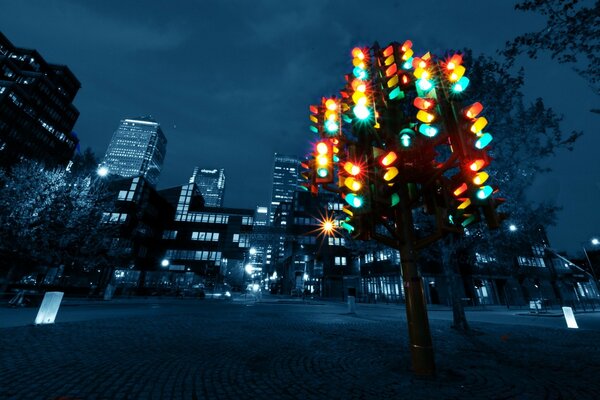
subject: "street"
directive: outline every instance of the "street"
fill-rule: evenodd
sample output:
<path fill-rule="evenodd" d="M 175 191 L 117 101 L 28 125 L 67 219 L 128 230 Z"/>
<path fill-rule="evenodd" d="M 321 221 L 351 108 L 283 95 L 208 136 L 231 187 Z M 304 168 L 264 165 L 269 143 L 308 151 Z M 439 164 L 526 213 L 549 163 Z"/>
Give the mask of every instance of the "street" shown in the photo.
<path fill-rule="evenodd" d="M 534 317 L 514 314 L 519 311 L 485 310 L 468 312 L 468 319 L 474 329 L 470 334 L 461 334 L 449 328 L 450 311 L 430 311 L 430 321 L 436 355 L 437 373 L 434 378 L 417 378 L 411 372 L 404 312 L 402 306 L 358 304 L 356 315 L 348 314 L 345 304 L 277 298 L 230 302 L 172 299 L 118 299 L 111 302 L 65 302 L 54 325 L 31 326 L 36 310 L 1 308 L 0 349 L 0 399 L 53 399 L 63 396 L 80 399 L 159 399 L 302 398 L 307 399 L 368 398 L 378 399 L 410 396 L 415 398 L 532 399 L 572 398 L 589 399 L 600 397 L 600 387 L 596 375 L 600 367 L 597 343 L 600 313 L 577 314 L 580 330 L 568 330 L 562 317 Z"/>

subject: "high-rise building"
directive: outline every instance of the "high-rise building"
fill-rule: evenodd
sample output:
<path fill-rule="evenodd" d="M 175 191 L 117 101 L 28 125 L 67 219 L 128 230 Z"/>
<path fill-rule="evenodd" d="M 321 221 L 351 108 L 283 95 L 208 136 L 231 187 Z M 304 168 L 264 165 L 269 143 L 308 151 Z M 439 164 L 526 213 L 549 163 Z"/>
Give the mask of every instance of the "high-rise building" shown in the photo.
<path fill-rule="evenodd" d="M 262 206 L 257 206 L 255 211 L 254 218 L 254 226 L 266 226 L 269 224 L 268 207 Z"/>
<path fill-rule="evenodd" d="M 297 190 L 298 186 L 301 182 L 301 178 L 299 172 L 301 160 L 298 157 L 282 155 L 275 152 L 274 160 L 272 191 L 270 208 L 269 213 L 269 221 L 272 225 L 274 218 L 275 212 L 279 204 L 283 202 L 288 202 L 292 201 L 294 192 Z"/>
<path fill-rule="evenodd" d="M 225 187 L 225 176 L 224 169 L 203 169 L 196 166 L 188 183 L 196 183 L 198 186 L 205 200 L 205 205 L 209 207 L 223 207 Z"/>
<path fill-rule="evenodd" d="M 150 117 L 139 117 L 141 118 L 123 119 L 114 133 L 101 166 L 107 173 L 124 177 L 144 176 L 151 185 L 156 186 L 163 164 L 166 153 L 167 140 L 159 124 Z"/>
<path fill-rule="evenodd" d="M 81 84 L 66 66 L 47 63 L 36 50 L 17 48 L 0 32 L 0 165 L 9 166 L 23 159 L 31 159 L 40 161 L 50 166 L 68 164 L 72 157 L 78 143 L 76 136 L 72 133 L 72 129 L 79 115 L 78 111 L 72 103 Z"/>

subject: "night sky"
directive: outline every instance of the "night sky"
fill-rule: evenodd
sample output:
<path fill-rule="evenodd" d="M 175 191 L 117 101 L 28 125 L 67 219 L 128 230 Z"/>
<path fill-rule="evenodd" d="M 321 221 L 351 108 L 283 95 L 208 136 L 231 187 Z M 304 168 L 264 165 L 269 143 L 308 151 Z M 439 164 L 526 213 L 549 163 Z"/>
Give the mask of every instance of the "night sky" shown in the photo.
<path fill-rule="evenodd" d="M 81 114 L 75 128 L 83 148 L 90 146 L 101 158 L 121 118 L 151 115 L 161 124 L 168 139 L 167 154 L 159 189 L 187 183 L 194 166 L 225 168 L 227 178 L 226 207 L 252 208 L 269 203 L 273 153 L 303 155 L 309 151 L 308 107 L 325 95 L 334 95 L 343 83 L 343 75 L 350 72 L 352 46 L 412 39 L 417 54 L 469 47 L 476 53 L 493 54 L 515 35 L 543 27 L 543 20 L 535 14 L 514 11 L 514 1 L 368 1 L 181 1 L 115 1 L 34 0 L 28 1 L 4 1 L 0 15 L 0 29 L 17 47 L 34 48 L 49 62 L 68 65 L 83 85 L 74 102 Z M 583 242 L 600 233 L 600 178 L 599 138 L 597 128 L 600 116 L 588 111 L 598 107 L 598 98 L 569 65 L 558 65 L 545 55 L 536 61 L 520 58 L 520 65 L 525 66 L 528 101 L 540 96 L 564 117 L 564 130 L 584 130 L 574 152 L 559 153 L 550 165 L 555 171 L 540 178 L 531 192 L 532 198 L 550 197 L 563 206 L 557 226 L 548 230 L 553 248 L 577 252 Z"/>

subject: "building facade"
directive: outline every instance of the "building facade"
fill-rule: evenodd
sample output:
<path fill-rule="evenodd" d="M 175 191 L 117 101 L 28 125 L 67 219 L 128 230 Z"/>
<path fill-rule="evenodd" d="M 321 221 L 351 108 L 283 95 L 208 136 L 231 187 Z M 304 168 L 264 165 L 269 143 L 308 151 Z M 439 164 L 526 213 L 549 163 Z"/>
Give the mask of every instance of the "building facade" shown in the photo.
<path fill-rule="evenodd" d="M 151 185 L 156 186 L 162 169 L 166 152 L 167 140 L 159 124 L 150 117 L 142 117 L 138 118 L 126 119 L 121 120 L 119 126 L 113 135 L 101 165 L 108 174 L 119 176 L 126 178 L 138 176 L 143 176 Z"/>
<path fill-rule="evenodd" d="M 72 103 L 81 85 L 68 67 L 47 63 L 37 51 L 16 47 L 0 32 L 0 166 L 9 166 L 23 159 L 37 160 L 49 166 L 68 165 L 79 142 L 72 130 L 79 113 Z"/>
<path fill-rule="evenodd" d="M 206 207 L 223 207 L 225 190 L 225 176 L 224 169 L 208 169 L 196 167 L 195 168 L 192 175 L 188 183 L 195 183 L 198 187 L 204 198 Z"/>
<path fill-rule="evenodd" d="M 175 216 L 169 227 L 163 234 L 162 248 L 164 249 L 164 258 L 169 262 L 165 268 L 173 272 L 179 272 L 182 278 L 187 276 L 186 281 L 180 284 L 189 285 L 195 280 L 209 288 L 224 284 L 241 287 L 247 277 L 243 268 L 249 261 L 250 240 L 253 224 L 253 210 L 210 207 L 206 207 L 201 192 L 194 182 L 185 185 L 160 191 L 161 195 L 169 201 L 176 209 Z"/>
<path fill-rule="evenodd" d="M 302 182 L 300 175 L 300 159 L 297 157 L 284 155 L 275 153 L 274 157 L 271 199 L 269 214 L 269 222 L 273 223 L 275 212 L 279 204 L 283 202 L 288 202 L 292 201 L 294 193 L 298 189 L 298 185 Z"/>

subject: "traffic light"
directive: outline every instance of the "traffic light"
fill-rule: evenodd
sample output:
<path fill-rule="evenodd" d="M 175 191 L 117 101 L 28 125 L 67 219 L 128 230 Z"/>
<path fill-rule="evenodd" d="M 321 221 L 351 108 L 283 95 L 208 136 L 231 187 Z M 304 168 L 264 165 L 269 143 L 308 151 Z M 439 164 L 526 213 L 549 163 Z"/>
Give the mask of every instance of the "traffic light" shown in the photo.
<path fill-rule="evenodd" d="M 401 100 L 405 97 L 405 93 L 400 88 L 400 83 L 399 64 L 403 62 L 401 56 L 398 51 L 399 45 L 396 43 L 392 43 L 378 53 L 378 64 L 382 80 L 383 91 L 386 97 L 386 100 Z"/>
<path fill-rule="evenodd" d="M 339 100 L 335 98 L 330 98 L 328 99 L 323 99 L 324 110 L 324 131 L 326 135 L 331 136 L 339 136 L 341 133 L 341 105 Z"/>
<path fill-rule="evenodd" d="M 323 132 L 323 113 L 320 106 L 314 105 L 309 106 L 310 114 L 310 122 L 311 120 L 310 130 L 317 135 L 321 136 Z"/>
<path fill-rule="evenodd" d="M 451 178 L 449 182 L 450 200 L 448 206 L 449 222 L 456 226 L 460 226 L 464 228 L 473 223 L 479 220 L 479 217 L 477 209 L 471 198 L 472 194 L 472 189 L 469 183 L 469 179 L 460 173 Z"/>
<path fill-rule="evenodd" d="M 450 86 L 452 92 L 456 94 L 461 93 L 466 89 L 469 84 L 469 80 L 464 74 L 466 70 L 462 63 L 463 60 L 461 54 L 454 54 L 443 66 L 444 73 L 446 78 L 449 82 Z"/>
<path fill-rule="evenodd" d="M 310 191 L 314 195 L 318 194 L 318 188 L 315 184 L 315 181 L 313 172 L 313 168 L 314 160 L 309 160 L 301 162 L 300 166 L 301 170 L 300 171 L 300 175 L 303 181 L 299 186 L 302 190 Z"/>
<path fill-rule="evenodd" d="M 369 53 L 367 49 L 362 49 L 357 47 L 352 50 L 354 68 L 353 73 L 354 78 L 351 82 L 351 86 L 352 92 L 351 97 L 353 104 L 352 110 L 354 117 L 360 121 L 364 121 L 369 119 L 374 115 L 371 107 L 372 99 L 370 99 L 369 86 Z"/>
<path fill-rule="evenodd" d="M 315 146 L 314 159 L 315 183 L 320 184 L 333 182 L 333 151 L 331 141 L 327 139 L 324 139 L 317 142 Z"/>
<path fill-rule="evenodd" d="M 435 87 L 433 79 L 432 63 L 431 56 L 428 52 L 422 57 L 417 57 L 413 58 L 412 65 L 414 69 L 413 74 L 416 79 L 417 79 L 416 84 L 417 92 L 420 97 L 424 97 L 428 93 Z"/>
<path fill-rule="evenodd" d="M 363 173 L 362 169 L 352 162 L 346 161 L 344 165 L 344 169 L 345 173 L 340 174 L 340 184 L 343 193 L 342 196 L 348 205 L 355 209 L 363 209 L 367 202 L 368 192 L 369 191 L 368 182 L 366 178 L 366 174 Z"/>
<path fill-rule="evenodd" d="M 418 129 L 421 134 L 429 138 L 436 137 L 439 132 L 439 128 L 432 123 L 439 119 L 436 108 L 436 100 L 431 93 L 429 97 L 416 97 L 413 102 L 413 104 L 418 110 L 416 117 L 420 124 Z"/>
<path fill-rule="evenodd" d="M 408 149 L 412 147 L 414 140 L 415 132 L 413 129 L 407 128 L 403 128 L 399 133 L 399 138 L 400 146 L 404 149 Z"/>

